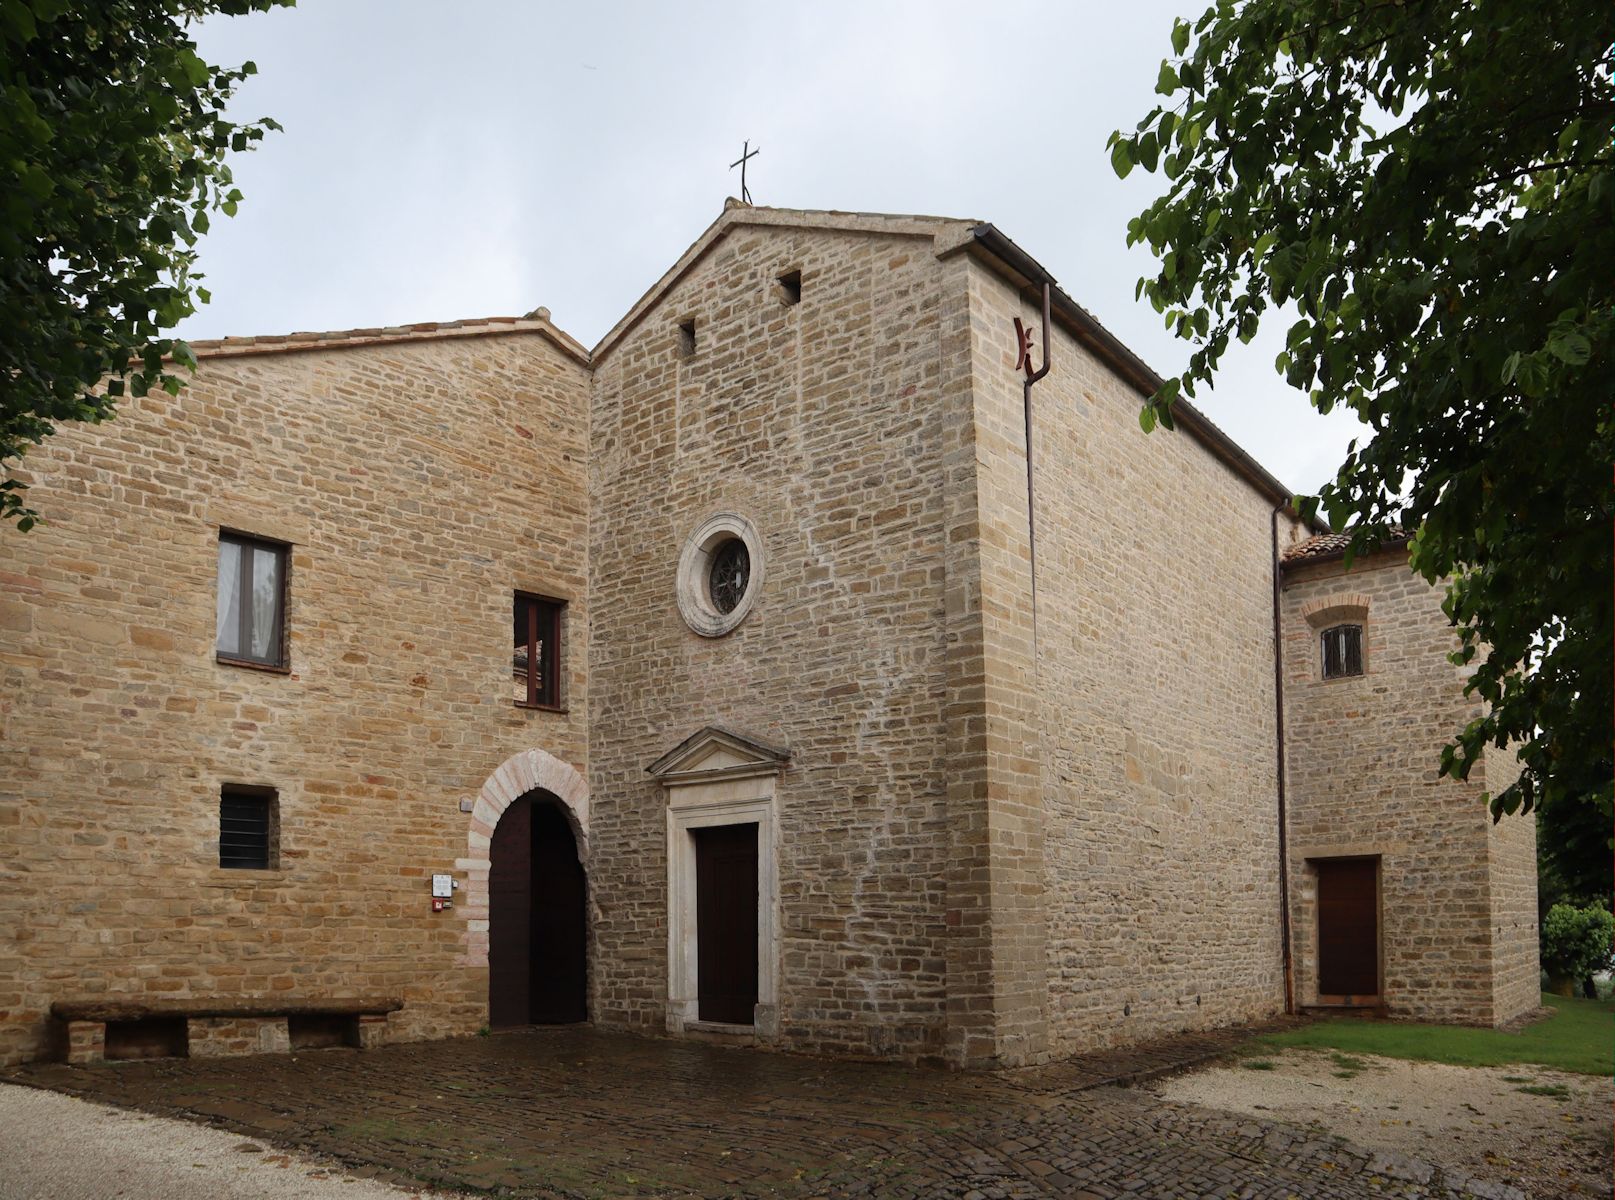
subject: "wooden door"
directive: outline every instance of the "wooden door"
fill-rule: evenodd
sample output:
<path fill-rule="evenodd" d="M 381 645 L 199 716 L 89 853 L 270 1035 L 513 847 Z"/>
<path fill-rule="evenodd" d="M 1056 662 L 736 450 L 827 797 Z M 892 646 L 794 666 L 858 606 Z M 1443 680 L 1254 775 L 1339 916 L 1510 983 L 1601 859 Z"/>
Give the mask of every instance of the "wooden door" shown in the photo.
<path fill-rule="evenodd" d="M 757 823 L 695 828 L 696 868 L 697 973 L 698 1019 L 744 1025 L 753 1025 L 758 983 L 758 827 Z"/>
<path fill-rule="evenodd" d="M 489 888 L 489 1025 L 496 1027 L 529 1024 L 531 1017 L 532 865 L 532 804 L 525 798 L 514 801 L 500 818 L 491 838 Z"/>
<path fill-rule="evenodd" d="M 586 1020 L 586 881 L 571 828 L 564 814 L 554 803 L 534 807 L 532 853 L 531 969 L 530 973 L 531 1021 L 535 1023 L 568 1023 Z"/>
<path fill-rule="evenodd" d="M 502 815 L 491 839 L 489 889 L 489 1024 L 496 1027 L 586 1020 L 586 881 L 571 828 L 559 806 L 540 795 L 536 804 L 532 796 L 518 798 Z"/>
<path fill-rule="evenodd" d="M 1378 996 L 1379 985 L 1378 859 L 1340 859 L 1315 861 L 1318 884 L 1318 935 L 1319 957 L 1318 989 L 1321 996 Z"/>

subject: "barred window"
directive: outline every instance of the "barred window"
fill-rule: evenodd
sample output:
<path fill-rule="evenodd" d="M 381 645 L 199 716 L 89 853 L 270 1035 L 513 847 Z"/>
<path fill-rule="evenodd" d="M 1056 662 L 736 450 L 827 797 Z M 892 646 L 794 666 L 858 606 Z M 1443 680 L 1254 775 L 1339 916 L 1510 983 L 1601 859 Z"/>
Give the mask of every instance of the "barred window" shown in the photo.
<path fill-rule="evenodd" d="M 1322 678 L 1329 679 L 1362 675 L 1364 671 L 1362 649 L 1362 626 L 1352 624 L 1335 626 L 1323 631 L 1321 636 L 1322 656 Z"/>
<path fill-rule="evenodd" d="M 270 788 L 227 785 L 221 791 L 219 810 L 219 867 L 235 869 L 272 869 L 278 866 L 278 806 L 276 792 Z"/>

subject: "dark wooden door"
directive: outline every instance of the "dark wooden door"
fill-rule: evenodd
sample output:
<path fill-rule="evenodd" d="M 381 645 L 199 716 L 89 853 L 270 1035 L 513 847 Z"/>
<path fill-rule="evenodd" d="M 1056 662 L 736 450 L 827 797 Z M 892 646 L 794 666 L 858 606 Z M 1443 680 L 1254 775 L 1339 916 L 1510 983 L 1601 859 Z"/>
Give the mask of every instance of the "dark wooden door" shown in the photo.
<path fill-rule="evenodd" d="M 558 807 L 548 804 L 533 809 L 533 882 L 531 988 L 531 1020 L 536 1023 L 566 1023 L 586 1020 L 586 881 L 570 825 Z"/>
<path fill-rule="evenodd" d="M 1373 859 L 1317 860 L 1318 894 L 1319 994 L 1326 996 L 1378 996 L 1379 990 L 1378 861 Z"/>
<path fill-rule="evenodd" d="M 491 840 L 489 890 L 489 1023 L 493 1027 L 586 1020 L 586 881 L 569 824 L 557 805 L 522 797 L 509 806 L 501 818 Z"/>
<path fill-rule="evenodd" d="M 695 828 L 698 985 L 698 1019 L 744 1025 L 753 1025 L 758 983 L 758 864 L 757 827 L 756 823 Z"/>
<path fill-rule="evenodd" d="M 531 1003 L 532 831 L 532 805 L 527 799 L 517 799 L 501 816 L 491 838 L 489 888 L 489 1024 L 495 1027 L 529 1024 Z"/>

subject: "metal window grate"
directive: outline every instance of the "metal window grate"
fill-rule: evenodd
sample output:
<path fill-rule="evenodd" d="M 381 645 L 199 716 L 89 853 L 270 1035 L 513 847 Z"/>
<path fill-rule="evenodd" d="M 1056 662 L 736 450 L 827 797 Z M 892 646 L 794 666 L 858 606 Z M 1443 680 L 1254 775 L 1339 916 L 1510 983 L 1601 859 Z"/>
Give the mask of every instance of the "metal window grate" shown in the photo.
<path fill-rule="evenodd" d="M 1358 625 L 1340 625 L 1325 630 L 1322 635 L 1322 677 L 1326 679 L 1363 675 L 1364 671 L 1362 651 L 1362 627 Z"/>
<path fill-rule="evenodd" d="M 221 794 L 219 828 L 219 865 L 223 868 L 254 869 L 269 869 L 271 865 L 273 798 L 270 794 L 226 790 Z"/>

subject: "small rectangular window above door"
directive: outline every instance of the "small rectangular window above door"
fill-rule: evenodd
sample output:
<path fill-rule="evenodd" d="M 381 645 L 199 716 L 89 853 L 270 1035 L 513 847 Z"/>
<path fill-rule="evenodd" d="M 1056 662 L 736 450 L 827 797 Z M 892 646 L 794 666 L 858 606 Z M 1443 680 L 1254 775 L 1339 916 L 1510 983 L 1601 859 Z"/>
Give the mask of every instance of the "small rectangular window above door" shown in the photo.
<path fill-rule="evenodd" d="M 216 655 L 221 662 L 276 668 L 288 665 L 285 651 L 286 545 L 230 532 L 221 532 L 219 539 L 216 608 Z"/>
<path fill-rule="evenodd" d="M 561 646 L 563 601 L 519 592 L 514 596 L 512 673 L 515 681 L 515 702 L 521 706 L 553 709 L 561 707 Z"/>

